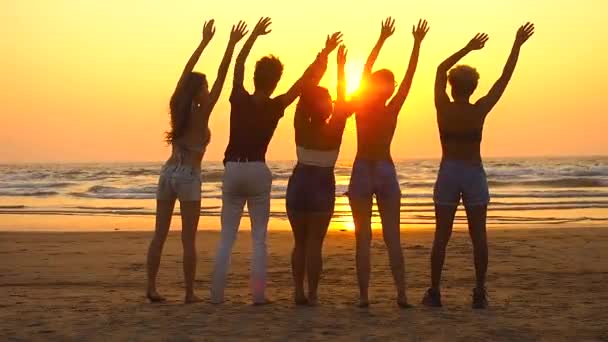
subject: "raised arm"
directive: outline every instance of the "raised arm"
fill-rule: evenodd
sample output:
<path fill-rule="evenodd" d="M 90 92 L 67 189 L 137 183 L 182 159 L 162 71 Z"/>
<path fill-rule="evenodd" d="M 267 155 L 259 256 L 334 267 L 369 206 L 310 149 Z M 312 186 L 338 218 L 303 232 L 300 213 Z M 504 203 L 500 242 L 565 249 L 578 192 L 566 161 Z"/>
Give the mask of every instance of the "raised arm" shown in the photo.
<path fill-rule="evenodd" d="M 330 122 L 331 123 L 342 121 L 352 114 L 351 106 L 349 104 L 346 98 L 346 83 L 345 66 L 347 58 L 347 51 L 345 46 L 341 45 L 338 50 L 337 57 L 337 96 L 334 113 Z"/>
<path fill-rule="evenodd" d="M 218 70 L 217 77 L 211 90 L 207 107 L 205 112 L 209 116 L 221 93 L 235 48 L 236 44 L 247 34 L 247 25 L 241 20 L 237 25 L 232 27 L 228 44 L 224 55 Z"/>
<path fill-rule="evenodd" d="M 281 102 L 284 107 L 288 107 L 301 93 L 302 89 L 308 85 L 318 83 L 320 79 L 325 71 L 327 64 L 328 56 L 342 41 L 342 35 L 339 31 L 327 37 L 324 49 L 318 54 L 314 62 L 307 68 L 303 74 L 292 86 L 287 92 L 277 97 Z"/>
<path fill-rule="evenodd" d="M 502 73 L 501 77 L 497 80 L 490 90 L 488 94 L 477 101 L 476 105 L 481 107 L 484 112 L 487 113 L 492 109 L 501 97 L 505 90 L 511 78 L 517 63 L 521 47 L 534 33 L 534 25 L 529 22 L 518 29 L 513 47 Z"/>
<path fill-rule="evenodd" d="M 376 61 L 383 46 L 385 41 L 394 34 L 395 30 L 395 20 L 389 17 L 381 23 L 381 31 L 380 36 L 374 47 L 370 53 L 366 62 L 364 66 L 362 80 L 366 80 L 371 73 L 375 62 Z"/>
<path fill-rule="evenodd" d="M 244 78 L 245 64 L 247 58 L 257 38 L 262 35 L 266 35 L 272 31 L 268 28 L 271 24 L 271 19 L 267 17 L 262 17 L 258 22 L 254 28 L 250 36 L 245 43 L 242 48 L 238 55 L 235 63 L 234 72 L 233 87 L 243 87 Z"/>
<path fill-rule="evenodd" d="M 213 19 L 204 23 L 202 35 L 202 39 L 198 46 L 186 64 L 175 89 L 175 93 L 178 93 L 186 83 L 187 80 L 201 56 L 203 51 L 209 43 L 215 34 L 214 21 Z"/>
<path fill-rule="evenodd" d="M 393 113 L 397 115 L 401 109 L 406 99 L 412 84 L 418 61 L 421 44 L 429 29 L 427 21 L 420 19 L 418 25 L 413 27 L 412 32 L 414 39 L 414 44 L 407 70 L 403 80 L 400 85 L 396 94 L 389 103 L 389 112 Z"/>
<path fill-rule="evenodd" d="M 449 103 L 450 100 L 446 92 L 448 77 L 447 72 L 465 56 L 473 50 L 481 50 L 489 39 L 488 35 L 484 33 L 478 33 L 465 47 L 451 56 L 439 65 L 437 70 L 434 90 L 435 96 L 435 104 L 437 109 Z"/>

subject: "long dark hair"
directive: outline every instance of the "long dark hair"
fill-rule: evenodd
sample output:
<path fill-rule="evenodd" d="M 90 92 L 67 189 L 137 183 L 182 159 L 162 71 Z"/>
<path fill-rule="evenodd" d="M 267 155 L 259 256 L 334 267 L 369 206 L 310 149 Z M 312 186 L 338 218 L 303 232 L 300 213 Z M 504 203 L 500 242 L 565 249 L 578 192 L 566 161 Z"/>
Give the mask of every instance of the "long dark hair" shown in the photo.
<path fill-rule="evenodd" d="M 194 97 L 201 91 L 202 87 L 208 83 L 206 77 L 203 73 L 192 72 L 185 81 L 185 84 L 173 93 L 170 102 L 170 116 L 171 130 L 165 133 L 165 141 L 170 144 L 183 135 L 188 125 Z"/>

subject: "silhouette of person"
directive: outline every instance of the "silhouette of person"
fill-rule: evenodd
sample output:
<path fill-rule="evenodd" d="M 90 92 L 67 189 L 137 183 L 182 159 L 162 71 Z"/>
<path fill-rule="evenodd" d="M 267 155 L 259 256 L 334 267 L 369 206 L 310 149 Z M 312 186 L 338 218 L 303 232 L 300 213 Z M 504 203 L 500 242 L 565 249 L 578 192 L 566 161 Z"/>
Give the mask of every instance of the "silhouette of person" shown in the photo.
<path fill-rule="evenodd" d="M 485 285 L 488 260 L 486 229 L 487 206 L 490 200 L 488 186 L 480 152 L 484 122 L 486 117 L 501 97 L 514 71 L 519 55 L 521 46 L 534 34 L 534 24 L 528 23 L 518 29 L 512 50 L 501 76 L 486 95 L 472 104 L 470 99 L 478 84 L 479 75 L 474 68 L 464 65 L 453 67 L 458 61 L 472 51 L 482 49 L 489 38 L 487 34 L 478 34 L 462 49 L 440 64 L 437 70 L 435 85 L 435 103 L 442 148 L 442 159 L 434 191 L 436 222 L 436 229 L 431 258 L 432 282 L 423 299 L 425 305 L 436 307 L 441 306 L 440 281 L 447 245 L 451 235 L 455 214 L 461 199 L 465 207 L 470 234 L 473 245 L 476 275 L 476 286 L 473 290 L 472 299 L 472 308 L 486 308 L 488 304 Z M 450 82 L 453 101 L 447 96 L 446 87 Z"/>
<path fill-rule="evenodd" d="M 267 247 L 266 242 L 267 227 L 270 213 L 270 196 L 272 181 L 272 174 L 265 162 L 265 154 L 279 120 L 283 117 L 284 111 L 300 95 L 302 87 L 311 77 L 317 63 L 311 64 L 300 79 L 284 94 L 271 98 L 283 72 L 283 66 L 279 59 L 273 56 L 264 57 L 257 62 L 254 73 L 255 92 L 251 95 L 246 91 L 243 84 L 246 60 L 256 39 L 270 32 L 271 19 L 266 17 L 260 19 L 236 59 L 232 92 L 230 98 L 231 107 L 230 122 L 230 136 L 224 159 L 225 169 L 222 187 L 221 237 L 215 262 L 211 293 L 213 303 L 223 302 L 232 248 L 238 231 L 245 204 L 247 204 L 251 222 L 251 230 L 253 241 L 253 250 L 251 278 L 251 285 L 254 304 L 259 305 L 269 303 L 265 296 Z"/>
<path fill-rule="evenodd" d="M 402 307 L 408 307 L 406 292 L 404 263 L 400 240 L 400 217 L 401 193 L 393 161 L 389 151 L 397 122 L 398 115 L 409 93 L 418 61 L 421 44 L 429 28 L 427 22 L 420 20 L 417 26 L 413 26 L 414 45 L 406 74 L 396 93 L 392 98 L 396 85 L 393 72 L 383 69 L 372 73 L 373 66 L 385 41 L 395 32 L 394 19 L 388 18 L 383 22 L 380 36 L 365 65 L 362 78 L 362 85 L 359 96 L 354 102 L 357 133 L 357 155 L 353 166 L 348 193 L 355 226 L 356 238 L 356 261 L 360 298 L 359 306 L 365 307 L 369 306 L 368 292 L 370 273 L 370 258 L 372 202 L 375 194 L 381 218 L 384 241 L 387 247 L 392 272 L 397 290 L 397 304 Z"/>
<path fill-rule="evenodd" d="M 288 182 L 286 201 L 287 214 L 291 225 L 294 237 L 294 247 L 292 255 L 292 270 L 295 287 L 295 304 L 300 305 L 316 305 L 318 284 L 322 270 L 322 245 L 334 211 L 336 187 L 334 169 L 339 153 L 343 133 L 347 119 L 351 114 L 346 105 L 345 65 L 347 52 L 344 46 L 340 46 L 337 57 L 338 71 L 337 101 L 334 108 L 331 96 L 326 88 L 317 86 L 325 71 L 329 54 L 340 44 L 341 34 L 338 32 L 327 38 L 326 45 L 318 57 L 321 66 L 308 86 L 303 88 L 301 96 L 296 108 L 294 119 L 295 136 L 298 161 Z M 308 280 L 308 296 L 304 295 L 304 278 Z"/>
<path fill-rule="evenodd" d="M 196 270 L 196 258 L 195 238 L 200 214 L 201 194 L 201 163 L 207 146 L 210 140 L 210 132 L 208 126 L 209 117 L 220 95 L 236 44 L 246 35 L 246 24 L 242 21 L 232 28 L 227 48 L 219 68 L 217 78 L 209 92 L 206 76 L 193 70 L 203 52 L 215 34 L 214 19 L 204 23 L 202 40 L 186 64 L 170 101 L 171 130 L 166 134 L 166 142 L 172 145 L 172 154 L 163 167 L 159 179 L 156 197 L 157 203 L 155 233 L 150 245 L 147 257 L 147 298 L 152 302 L 160 302 L 166 300 L 157 291 L 156 282 L 162 251 L 170 226 L 176 200 L 179 199 L 182 224 L 183 263 L 186 293 L 185 303 L 197 302 L 201 300 L 195 295 L 193 286 Z"/>

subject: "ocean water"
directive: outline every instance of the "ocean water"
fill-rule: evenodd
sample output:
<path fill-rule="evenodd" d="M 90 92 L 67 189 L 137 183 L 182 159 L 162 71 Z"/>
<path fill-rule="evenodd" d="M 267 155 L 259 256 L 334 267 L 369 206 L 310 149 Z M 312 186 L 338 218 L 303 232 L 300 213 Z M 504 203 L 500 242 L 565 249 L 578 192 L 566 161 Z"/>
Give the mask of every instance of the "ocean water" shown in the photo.
<path fill-rule="evenodd" d="M 36 164 L 0 165 L 0 211 L 1 229 L 10 229 L 12 221 L 37 218 L 52 222 L 61 230 L 61 217 L 95 218 L 149 218 L 140 229 L 152 229 L 155 206 L 155 190 L 161 163 L 123 163 L 119 164 Z M 488 225 L 508 228 L 535 225 L 608 224 L 608 157 L 573 158 L 487 159 L 485 163 L 492 200 L 488 216 Z M 402 227 L 434 225 L 432 194 L 439 160 L 405 160 L 395 162 L 403 194 L 401 213 Z M 205 219 L 218 218 L 215 227 L 219 227 L 223 165 L 218 162 L 203 162 L 203 188 L 201 213 Z M 352 163 L 339 163 L 335 171 L 337 182 L 337 200 L 332 227 L 339 229 L 352 229 L 352 218 L 345 193 L 348 185 Z M 285 197 L 287 182 L 295 162 L 268 162 L 274 175 L 271 214 L 274 219 L 286 220 Z M 457 216 L 457 223 L 461 224 L 467 222 L 462 209 Z M 375 210 L 373 221 L 378 225 L 379 219 Z"/>

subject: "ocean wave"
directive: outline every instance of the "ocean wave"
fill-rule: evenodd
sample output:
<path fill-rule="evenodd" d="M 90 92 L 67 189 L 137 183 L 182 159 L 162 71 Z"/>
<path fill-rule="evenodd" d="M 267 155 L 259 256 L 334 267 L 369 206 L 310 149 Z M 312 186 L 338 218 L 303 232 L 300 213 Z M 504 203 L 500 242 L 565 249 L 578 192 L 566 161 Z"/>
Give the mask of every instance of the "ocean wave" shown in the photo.
<path fill-rule="evenodd" d="M 137 187 L 123 188 L 111 187 L 113 186 L 94 185 L 85 192 L 73 192 L 69 194 L 76 197 L 87 198 L 110 199 L 151 199 L 155 198 L 156 190 L 156 185 L 146 185 Z"/>
<path fill-rule="evenodd" d="M 24 205 L 0 205 L 0 210 L 4 209 L 23 209 L 28 208 Z"/>
<path fill-rule="evenodd" d="M 224 173 L 224 171 L 222 170 L 217 170 L 207 171 L 203 170 L 202 173 L 202 178 L 203 182 L 218 182 L 222 181 Z"/>
<path fill-rule="evenodd" d="M 83 206 L 76 206 L 75 209 L 90 210 L 110 211 L 127 210 L 127 211 L 134 210 L 142 210 L 146 208 L 142 207 L 113 207 L 109 206 L 105 207 Z"/>
<path fill-rule="evenodd" d="M 497 187 L 512 186 L 537 187 L 573 188 L 590 187 L 603 187 L 608 186 L 608 179 L 590 178 L 579 178 L 563 177 L 565 178 L 546 179 L 524 180 L 501 181 L 497 180 L 492 180 L 488 181 L 488 185 Z"/>
<path fill-rule="evenodd" d="M 45 197 L 58 195 L 60 193 L 53 191 L 35 191 L 37 190 L 32 191 L 16 189 L 17 190 L 9 191 L 0 191 L 0 196 L 13 197 L 22 197 L 20 196 L 29 197 Z"/>
<path fill-rule="evenodd" d="M 0 189 L 29 189 L 52 188 L 63 188 L 71 186 L 76 183 L 70 182 L 27 182 L 23 183 L 15 182 L 0 182 Z"/>

